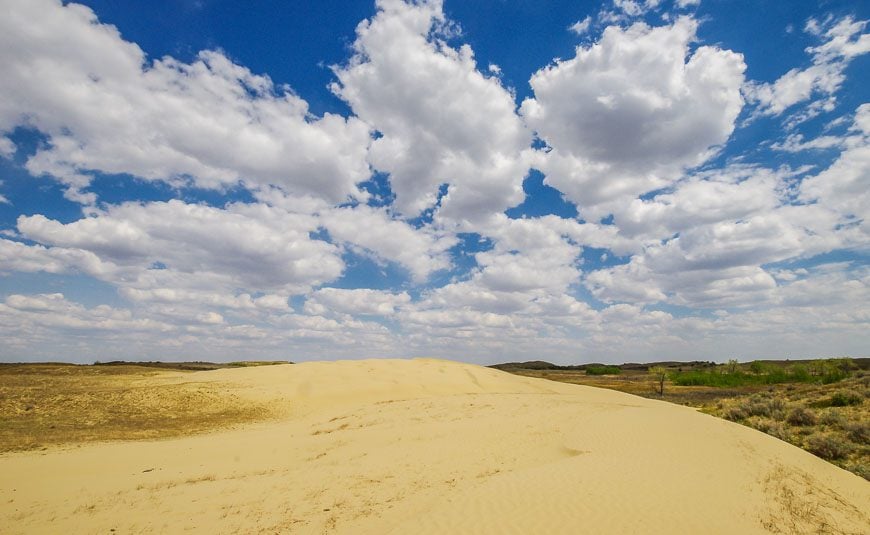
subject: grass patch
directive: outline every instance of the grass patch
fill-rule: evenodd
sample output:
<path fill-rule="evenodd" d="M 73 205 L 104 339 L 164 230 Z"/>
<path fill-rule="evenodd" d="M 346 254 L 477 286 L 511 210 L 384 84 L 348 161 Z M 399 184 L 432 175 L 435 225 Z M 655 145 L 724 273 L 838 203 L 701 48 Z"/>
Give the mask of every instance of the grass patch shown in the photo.
<path fill-rule="evenodd" d="M 622 372 L 619 366 L 609 365 L 592 364 L 587 366 L 585 371 L 587 375 L 618 375 Z"/>
<path fill-rule="evenodd" d="M 702 370 L 680 371 L 671 373 L 671 380 L 677 386 L 707 386 L 723 388 L 729 388 L 753 385 L 769 385 L 789 383 L 811 383 L 832 384 L 850 377 L 855 366 L 851 359 L 827 359 L 812 362 L 808 364 L 798 364 L 787 366 L 766 365 L 760 361 L 750 363 L 747 370 L 733 364 Z"/>
<path fill-rule="evenodd" d="M 863 402 L 863 396 L 862 396 L 856 392 L 844 391 L 838 391 L 833 394 L 830 399 L 829 405 L 835 407 L 844 407 L 858 405 Z"/>
<path fill-rule="evenodd" d="M 240 423 L 267 418 L 271 414 L 269 409 L 240 398 L 219 383 L 179 381 L 176 374 L 201 373 L 128 365 L 81 366 L 56 364 L 0 365 L 0 452 L 8 451 L 41 449 L 51 445 L 111 440 L 148 439 L 178 436 L 221 428 Z"/>

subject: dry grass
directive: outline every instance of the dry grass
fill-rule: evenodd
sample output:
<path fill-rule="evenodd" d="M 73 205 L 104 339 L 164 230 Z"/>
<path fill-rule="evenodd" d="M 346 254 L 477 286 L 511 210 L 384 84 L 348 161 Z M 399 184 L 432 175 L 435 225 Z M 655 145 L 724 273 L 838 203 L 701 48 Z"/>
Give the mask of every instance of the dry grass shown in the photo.
<path fill-rule="evenodd" d="M 236 396 L 228 389 L 217 383 L 188 383 L 176 380 L 161 380 L 182 373 L 205 373 L 172 371 L 134 365 L 82 366 L 59 364 L 0 365 L 0 452 L 41 449 L 51 445 L 111 440 L 146 439 L 176 436 L 205 431 L 269 417 L 268 410 Z"/>
<path fill-rule="evenodd" d="M 582 370 L 547 370 L 507 369 L 512 373 L 570 383 L 606 388 L 695 407 L 705 412 L 749 426 L 800 447 L 870 480 L 870 371 L 860 371 L 850 378 L 832 384 L 792 383 L 769 385 L 751 385 L 729 388 L 698 386 L 679 386 L 666 382 L 664 397 L 659 397 L 656 384 L 650 376 L 642 371 L 623 371 L 620 375 L 602 376 L 586 375 Z"/>

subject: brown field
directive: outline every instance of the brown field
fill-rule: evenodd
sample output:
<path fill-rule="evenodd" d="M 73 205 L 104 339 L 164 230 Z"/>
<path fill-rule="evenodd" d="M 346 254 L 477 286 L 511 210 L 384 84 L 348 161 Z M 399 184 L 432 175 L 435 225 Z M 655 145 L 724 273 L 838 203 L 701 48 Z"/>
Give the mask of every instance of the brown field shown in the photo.
<path fill-rule="evenodd" d="M 187 381 L 186 377 L 208 371 L 186 371 L 191 369 L 210 370 L 221 366 L 202 363 L 168 364 L 146 366 L 123 364 L 88 366 L 61 364 L 0 364 L 0 452 L 41 449 L 58 444 L 118 440 L 161 438 L 197 433 L 268 418 L 272 408 L 241 398 L 222 383 Z"/>
<path fill-rule="evenodd" d="M 807 450 L 839 466 L 870 480 L 870 371 L 860 369 L 851 377 L 832 384 L 815 384 L 793 383 L 770 385 L 752 385 L 725 388 L 705 386 L 678 386 L 666 380 L 664 396 L 659 396 L 656 382 L 642 369 L 626 370 L 617 375 L 588 375 L 582 370 L 551 370 L 512 368 L 503 368 L 511 373 L 561 382 L 605 388 L 698 408 L 703 412 L 741 423 Z M 831 402 L 838 393 L 840 402 L 852 403 L 839 406 Z"/>

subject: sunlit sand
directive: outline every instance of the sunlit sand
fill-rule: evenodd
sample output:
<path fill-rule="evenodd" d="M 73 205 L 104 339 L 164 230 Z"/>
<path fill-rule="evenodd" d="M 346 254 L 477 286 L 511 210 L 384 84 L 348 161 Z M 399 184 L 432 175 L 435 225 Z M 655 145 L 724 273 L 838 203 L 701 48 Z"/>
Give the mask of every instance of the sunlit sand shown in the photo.
<path fill-rule="evenodd" d="M 201 382 L 216 386 L 243 401 L 271 407 L 271 419 L 194 435 L 154 440 L 103 442 L 53 446 L 44 450 L 0 454 L 0 532 L 11 533 L 239 532 L 346 533 L 867 533 L 870 529 L 870 484 L 858 477 L 766 434 L 680 406 L 601 389 L 550 382 L 454 362 L 422 359 L 324 362 L 188 373 L 166 372 L 151 379 L 155 384 Z"/>

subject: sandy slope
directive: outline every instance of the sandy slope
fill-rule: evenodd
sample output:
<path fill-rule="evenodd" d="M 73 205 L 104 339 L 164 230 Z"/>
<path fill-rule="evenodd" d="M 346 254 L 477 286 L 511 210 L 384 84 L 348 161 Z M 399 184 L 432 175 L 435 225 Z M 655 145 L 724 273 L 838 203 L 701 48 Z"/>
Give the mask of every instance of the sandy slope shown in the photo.
<path fill-rule="evenodd" d="M 475 366 L 435 360 L 370 360 L 222 370 L 165 377 L 158 381 L 211 381 L 230 384 L 235 393 L 283 407 L 283 419 L 215 433 L 170 440 L 98 444 L 0 456 L 0 531 L 7 533 L 213 532 L 386 533 L 870 533 L 870 483 L 765 434 L 677 406 L 610 391 L 519 377 Z"/>

